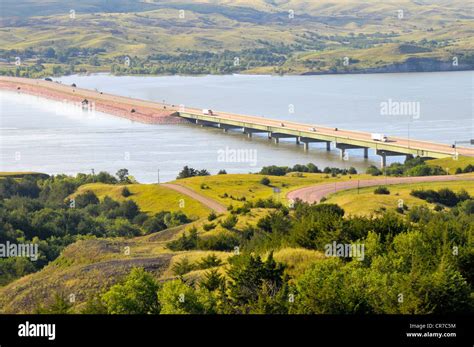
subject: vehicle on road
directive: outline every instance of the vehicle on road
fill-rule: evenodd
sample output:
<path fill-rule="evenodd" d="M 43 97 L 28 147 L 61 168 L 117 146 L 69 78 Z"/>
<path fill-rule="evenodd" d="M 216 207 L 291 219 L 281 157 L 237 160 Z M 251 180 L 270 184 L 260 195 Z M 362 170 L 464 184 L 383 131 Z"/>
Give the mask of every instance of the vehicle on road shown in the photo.
<path fill-rule="evenodd" d="M 385 134 L 376 133 L 372 133 L 371 136 L 372 140 L 374 141 L 387 142 L 388 140 L 387 136 L 383 135 Z"/>
<path fill-rule="evenodd" d="M 310 126 L 309 131 L 316 132 L 316 128 L 312 127 L 311 128 Z"/>
<path fill-rule="evenodd" d="M 210 109 L 203 109 L 202 111 L 203 115 L 208 115 L 212 116 L 213 115 L 213 111 Z"/>

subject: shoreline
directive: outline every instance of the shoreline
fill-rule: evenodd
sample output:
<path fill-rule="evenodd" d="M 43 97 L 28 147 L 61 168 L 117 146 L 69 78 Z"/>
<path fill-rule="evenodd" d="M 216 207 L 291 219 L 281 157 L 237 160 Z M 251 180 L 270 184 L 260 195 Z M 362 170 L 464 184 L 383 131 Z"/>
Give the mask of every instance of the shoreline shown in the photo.
<path fill-rule="evenodd" d="M 45 98 L 50 100 L 81 105 L 84 109 L 96 111 L 131 120 L 147 124 L 180 124 L 187 121 L 175 116 L 178 109 L 176 106 L 113 95 L 67 85 L 57 82 L 24 78 L 10 77 L 0 76 L 0 90 L 22 93 Z"/>

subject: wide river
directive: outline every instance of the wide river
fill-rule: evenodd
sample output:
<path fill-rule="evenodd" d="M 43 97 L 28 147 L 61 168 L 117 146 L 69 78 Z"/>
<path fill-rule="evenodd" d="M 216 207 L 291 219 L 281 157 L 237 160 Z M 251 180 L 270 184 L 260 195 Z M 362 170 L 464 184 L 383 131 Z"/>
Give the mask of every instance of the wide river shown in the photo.
<path fill-rule="evenodd" d="M 473 89 L 474 72 L 393 74 L 304 76 L 250 76 L 244 75 L 191 77 L 179 76 L 157 77 L 116 77 L 108 75 L 70 76 L 55 79 L 66 84 L 76 83 L 78 87 L 94 89 L 114 94 L 189 106 L 276 118 L 349 129 L 381 133 L 452 144 L 474 138 Z M 79 111 L 68 105 L 10 92 L 0 92 L 0 171 L 38 171 L 51 174 L 107 171 L 114 173 L 121 168 L 128 168 L 131 174 L 142 182 L 156 182 L 158 173 L 161 181 L 173 180 L 182 167 L 187 165 L 197 169 L 208 169 L 212 174 L 223 168 L 230 173 L 254 172 L 267 165 L 289 165 L 312 162 L 319 166 L 355 167 L 363 171 L 369 165 L 380 163 L 372 152 L 368 160 L 364 160 L 361 150 L 351 150 L 347 161 L 341 161 L 337 149 L 327 153 L 323 144 L 312 144 L 308 154 L 291 139 L 282 140 L 277 146 L 262 135 L 249 139 L 237 132 L 224 133 L 219 129 L 202 128 L 191 125 L 146 125 L 100 113 L 91 114 Z M 404 158 L 394 157 L 398 161 Z M 398 106 L 406 108 L 397 110 Z"/>

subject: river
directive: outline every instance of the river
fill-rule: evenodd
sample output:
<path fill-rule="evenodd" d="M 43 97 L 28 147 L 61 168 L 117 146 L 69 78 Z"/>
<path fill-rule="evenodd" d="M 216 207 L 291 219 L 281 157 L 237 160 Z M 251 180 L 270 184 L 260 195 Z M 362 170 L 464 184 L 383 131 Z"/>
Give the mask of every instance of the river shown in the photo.
<path fill-rule="evenodd" d="M 78 87 L 94 89 L 109 93 L 193 107 L 206 108 L 355 130 L 374 132 L 452 144 L 474 138 L 473 87 L 474 71 L 462 72 L 350 75 L 298 76 L 256 76 L 244 75 L 191 77 L 187 76 L 144 77 L 140 76 L 112 76 L 104 74 L 85 76 L 67 76 L 55 79 L 66 84 L 75 83 Z M 351 150 L 347 161 L 340 161 L 338 151 L 326 152 L 324 144 L 311 144 L 310 152 L 306 153 L 290 139 L 284 139 L 277 146 L 261 135 L 250 139 L 237 132 L 224 133 L 219 129 L 201 128 L 191 125 L 146 125 L 104 114 L 78 111 L 70 106 L 32 96 L 2 91 L 0 95 L 0 171 L 38 171 L 51 174 L 107 171 L 114 173 L 121 168 L 128 168 L 131 174 L 141 182 L 153 182 L 173 180 L 182 167 L 186 165 L 199 169 L 208 169 L 212 174 L 223 168 L 229 173 L 255 172 L 265 165 L 289 165 L 312 162 L 321 168 L 328 166 L 346 167 L 353 166 L 360 170 L 380 161 L 373 154 L 365 161 L 360 150 Z M 399 112 L 392 105 L 406 105 L 405 112 Z M 382 111 L 385 104 L 392 112 Z M 400 157 L 392 157 L 391 161 L 401 161 Z"/>

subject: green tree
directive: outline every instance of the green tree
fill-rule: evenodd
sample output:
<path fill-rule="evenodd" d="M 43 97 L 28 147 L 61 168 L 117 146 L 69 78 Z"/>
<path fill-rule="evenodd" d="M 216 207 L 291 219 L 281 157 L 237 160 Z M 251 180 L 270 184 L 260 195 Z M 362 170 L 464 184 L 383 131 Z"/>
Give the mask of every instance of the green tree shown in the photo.
<path fill-rule="evenodd" d="M 109 314 L 156 314 L 160 312 L 160 305 L 157 299 L 157 293 L 159 286 L 153 276 L 147 272 L 142 268 L 133 268 L 130 273 L 122 284 L 117 284 L 111 287 L 107 293 L 103 294 L 102 299 L 106 307 Z"/>
<path fill-rule="evenodd" d="M 161 314 L 199 314 L 216 313 L 216 301 L 212 293 L 206 290 L 197 290 L 180 280 L 167 281 L 158 292 L 158 298 L 161 305 Z"/>

